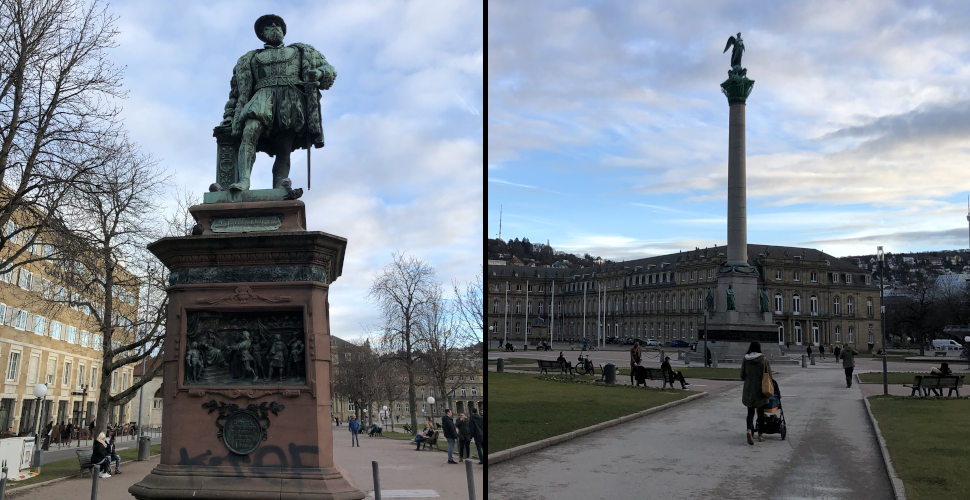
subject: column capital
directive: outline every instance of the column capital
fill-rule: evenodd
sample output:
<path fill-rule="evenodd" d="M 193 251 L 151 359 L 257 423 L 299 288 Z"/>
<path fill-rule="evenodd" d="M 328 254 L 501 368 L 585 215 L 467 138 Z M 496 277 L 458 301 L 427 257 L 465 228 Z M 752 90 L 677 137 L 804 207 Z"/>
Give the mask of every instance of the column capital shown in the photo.
<path fill-rule="evenodd" d="M 739 103 L 744 104 L 747 98 L 750 94 L 753 88 L 754 81 L 746 77 L 746 69 L 739 66 L 734 66 L 728 73 L 729 77 L 721 85 L 722 93 L 727 97 L 729 104 Z"/>

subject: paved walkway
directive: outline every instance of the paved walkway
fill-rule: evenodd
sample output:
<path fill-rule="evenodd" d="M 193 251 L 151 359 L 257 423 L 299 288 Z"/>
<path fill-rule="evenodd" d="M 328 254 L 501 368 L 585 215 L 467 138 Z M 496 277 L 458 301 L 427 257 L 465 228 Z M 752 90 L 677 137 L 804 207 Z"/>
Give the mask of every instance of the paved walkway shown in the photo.
<path fill-rule="evenodd" d="M 788 440 L 782 441 L 778 435 L 766 435 L 766 441 L 750 446 L 745 443 L 745 410 L 740 401 L 741 383 L 696 381 L 693 389 L 707 391 L 710 396 L 580 438 L 490 466 L 489 497 L 510 499 L 593 498 L 785 498 L 893 498 L 892 489 L 862 400 L 863 392 L 882 391 L 882 385 L 858 384 L 846 389 L 842 367 L 829 359 L 814 366 L 773 366 L 783 395 L 783 405 L 788 427 Z M 876 360 L 859 360 L 857 371 L 882 371 Z M 898 364 L 889 370 L 927 371 L 931 365 Z M 600 351 L 600 355 L 623 362 L 625 353 Z M 902 394 L 902 386 L 895 386 L 892 392 Z"/>
<path fill-rule="evenodd" d="M 415 451 L 413 443 L 387 438 L 370 438 L 365 435 L 360 436 L 361 447 L 349 447 L 350 437 L 346 426 L 333 427 L 335 436 L 335 462 L 349 474 L 349 478 L 355 485 L 373 498 L 373 476 L 371 460 L 378 460 L 382 498 L 418 498 L 459 499 L 468 498 L 465 464 L 455 465 L 447 464 L 447 454 L 442 451 Z M 73 478 L 23 490 L 8 490 L 7 497 L 22 500 L 85 499 L 90 498 L 92 482 L 87 476 L 83 478 Z M 99 500 L 132 499 L 127 488 L 142 479 L 159 463 L 159 455 L 144 462 L 135 461 L 122 464 L 122 475 L 115 475 L 107 479 L 99 480 Z M 483 499 L 483 466 L 473 461 L 473 473 L 477 499 Z M 438 441 L 447 450 L 446 440 L 442 439 Z"/>

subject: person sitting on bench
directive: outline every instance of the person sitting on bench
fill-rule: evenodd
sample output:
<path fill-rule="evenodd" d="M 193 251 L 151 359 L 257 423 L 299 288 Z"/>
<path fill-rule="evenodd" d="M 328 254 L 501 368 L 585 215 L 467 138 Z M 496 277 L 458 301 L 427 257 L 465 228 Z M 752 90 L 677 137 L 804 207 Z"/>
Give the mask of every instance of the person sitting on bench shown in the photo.
<path fill-rule="evenodd" d="M 939 368 L 932 367 L 930 371 L 931 375 L 942 376 L 947 376 L 952 374 L 952 370 L 949 367 L 947 362 L 942 362 Z"/>
<path fill-rule="evenodd" d="M 369 437 L 373 437 L 375 434 L 382 435 L 382 428 L 375 423 L 373 423 L 371 428 L 370 428 L 368 433 Z"/>
<path fill-rule="evenodd" d="M 691 386 L 685 380 L 683 374 L 679 371 L 673 370 L 670 364 L 670 356 L 664 358 L 664 361 L 661 366 L 661 370 L 665 375 L 666 379 L 672 384 L 674 380 L 678 380 L 683 388 L 681 389 L 686 389 Z"/>
<path fill-rule="evenodd" d="M 563 352 L 561 351 L 556 361 L 560 366 L 562 371 L 566 371 L 567 367 L 567 362 L 563 355 Z"/>

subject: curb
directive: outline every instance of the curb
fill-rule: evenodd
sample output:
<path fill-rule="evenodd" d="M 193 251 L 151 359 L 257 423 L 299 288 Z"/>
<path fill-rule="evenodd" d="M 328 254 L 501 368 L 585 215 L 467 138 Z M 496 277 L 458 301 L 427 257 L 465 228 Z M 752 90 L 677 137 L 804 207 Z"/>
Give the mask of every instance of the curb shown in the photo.
<path fill-rule="evenodd" d="M 863 400 L 870 422 L 873 427 L 887 473 L 889 479 L 894 493 L 894 498 L 898 500 L 906 500 L 904 484 L 902 480 L 896 475 L 884 437 L 882 435 L 877 422 L 871 410 L 870 404 L 867 397 L 863 396 Z"/>
<path fill-rule="evenodd" d="M 24 492 L 32 490 L 39 487 L 48 485 L 67 480 L 81 477 L 80 473 L 64 476 L 37 483 L 27 485 L 20 487 L 5 490 L 5 497 L 14 497 Z M 121 464 L 133 462 L 138 460 L 128 460 L 126 461 L 122 461 Z M 159 456 L 150 454 L 149 459 L 154 456 Z"/>
<path fill-rule="evenodd" d="M 614 426 L 679 405 L 707 396 L 708 392 L 702 392 L 682 399 L 613 419 L 562 434 L 497 452 L 488 453 L 488 464 L 492 465 L 566 441 L 587 434 L 592 431 L 600 430 Z"/>

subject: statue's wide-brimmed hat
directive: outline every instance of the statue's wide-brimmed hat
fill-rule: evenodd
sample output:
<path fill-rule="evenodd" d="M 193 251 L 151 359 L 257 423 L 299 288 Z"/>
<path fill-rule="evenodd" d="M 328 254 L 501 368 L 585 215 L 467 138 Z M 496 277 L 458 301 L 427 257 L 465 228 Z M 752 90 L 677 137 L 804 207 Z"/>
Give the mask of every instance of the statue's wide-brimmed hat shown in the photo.
<path fill-rule="evenodd" d="M 269 43 L 263 37 L 263 30 L 265 26 L 274 22 L 275 22 L 281 26 L 284 37 L 286 33 L 286 26 L 284 21 L 280 16 L 273 14 L 268 14 L 260 17 L 255 21 L 254 28 L 257 36 L 261 41 Z"/>

